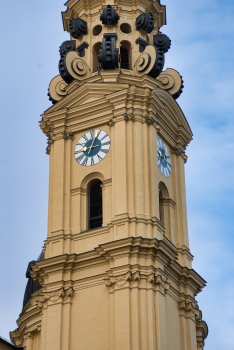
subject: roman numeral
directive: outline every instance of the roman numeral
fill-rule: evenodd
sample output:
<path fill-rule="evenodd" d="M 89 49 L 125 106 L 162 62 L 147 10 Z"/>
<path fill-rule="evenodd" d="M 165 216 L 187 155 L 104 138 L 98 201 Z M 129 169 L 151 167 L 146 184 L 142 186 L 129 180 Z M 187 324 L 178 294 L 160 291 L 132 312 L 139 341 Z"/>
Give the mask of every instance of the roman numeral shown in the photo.
<path fill-rule="evenodd" d="M 92 138 L 93 138 L 95 131 L 93 130 L 90 131 L 91 137 Z"/>
<path fill-rule="evenodd" d="M 101 141 L 105 139 L 107 136 L 108 138 L 108 134 L 106 134 L 99 140 Z"/>
<path fill-rule="evenodd" d="M 88 139 L 85 133 L 83 136 L 83 137 L 87 143 Z"/>
<path fill-rule="evenodd" d="M 97 156 L 99 160 L 100 161 L 104 158 L 100 157 L 97 153 Z"/>
<path fill-rule="evenodd" d="M 80 156 L 76 158 L 77 162 L 79 162 L 79 164 L 84 157 L 84 154 L 81 154 Z"/>
<path fill-rule="evenodd" d="M 86 143 L 77 143 L 77 145 L 83 147 L 85 144 Z"/>
<path fill-rule="evenodd" d="M 110 145 L 110 141 L 106 141 L 108 142 L 102 143 L 102 146 L 109 145 Z"/>
<path fill-rule="evenodd" d="M 106 154 L 108 153 L 108 149 L 101 149 L 100 152 L 102 152 Z"/>
<path fill-rule="evenodd" d="M 101 130 L 98 130 L 97 138 L 98 138 L 101 132 Z"/>
<path fill-rule="evenodd" d="M 85 158 L 81 164 L 84 166 L 86 166 L 86 165 L 88 161 L 88 157 L 85 157 Z"/>
<path fill-rule="evenodd" d="M 91 166 L 94 165 L 94 160 L 92 156 L 91 161 Z"/>
<path fill-rule="evenodd" d="M 77 151 L 74 152 L 75 155 L 81 153 L 81 150 Z"/>

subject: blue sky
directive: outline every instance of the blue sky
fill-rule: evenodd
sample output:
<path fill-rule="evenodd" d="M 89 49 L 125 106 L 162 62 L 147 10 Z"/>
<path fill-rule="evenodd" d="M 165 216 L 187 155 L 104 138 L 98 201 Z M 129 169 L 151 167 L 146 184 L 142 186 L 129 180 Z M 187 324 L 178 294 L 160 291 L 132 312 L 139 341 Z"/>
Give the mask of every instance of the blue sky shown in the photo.
<path fill-rule="evenodd" d="M 186 181 L 188 220 L 191 252 L 194 256 L 193 268 L 208 282 L 207 287 L 196 297 L 209 327 L 209 335 L 206 341 L 205 350 L 233 350 L 234 308 L 233 296 L 234 286 L 234 232 L 233 227 L 234 205 L 234 137 L 234 117 L 233 71 L 234 53 L 233 45 L 234 29 L 233 21 L 234 9 L 233 0 L 198 0 L 194 1 L 182 0 L 161 0 L 167 7 L 167 25 L 160 30 L 172 39 L 171 49 L 166 55 L 165 69 L 169 67 L 178 70 L 184 79 L 184 91 L 177 101 L 181 107 L 194 133 L 194 139 L 187 148 L 188 161 L 186 165 Z M 48 177 L 48 157 L 45 153 L 46 139 L 39 127 L 40 114 L 51 105 L 47 96 L 47 90 L 50 80 L 58 74 L 59 46 L 65 40 L 69 39 L 69 35 L 64 32 L 60 12 L 65 9 L 62 0 L 38 1 L 0 0 L 2 17 L 0 22 L 1 54 L 0 58 L 1 72 L 0 97 L 1 101 L 0 206 L 1 237 L 0 254 L 1 277 L 0 300 L 0 335 L 8 338 L 9 331 L 16 328 L 16 320 L 21 310 L 24 291 L 26 283 L 25 273 L 28 262 L 38 257 L 46 237 L 47 223 Z"/>

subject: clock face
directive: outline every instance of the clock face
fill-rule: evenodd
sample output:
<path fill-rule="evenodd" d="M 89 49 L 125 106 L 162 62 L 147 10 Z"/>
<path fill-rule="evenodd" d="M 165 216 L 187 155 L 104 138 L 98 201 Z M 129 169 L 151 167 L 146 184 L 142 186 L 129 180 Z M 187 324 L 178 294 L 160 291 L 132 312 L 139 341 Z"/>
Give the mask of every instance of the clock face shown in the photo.
<path fill-rule="evenodd" d="M 102 130 L 96 129 L 97 130 L 92 130 L 83 135 L 77 143 L 75 148 L 74 155 L 76 160 L 80 165 L 85 166 L 91 166 L 96 164 L 100 162 L 107 154 L 110 148 L 110 139 L 108 134 Z"/>
<path fill-rule="evenodd" d="M 168 152 L 167 147 L 163 141 L 159 138 L 157 140 L 157 158 L 158 166 L 161 172 L 165 177 L 169 177 L 171 173 L 171 164 L 170 157 Z"/>

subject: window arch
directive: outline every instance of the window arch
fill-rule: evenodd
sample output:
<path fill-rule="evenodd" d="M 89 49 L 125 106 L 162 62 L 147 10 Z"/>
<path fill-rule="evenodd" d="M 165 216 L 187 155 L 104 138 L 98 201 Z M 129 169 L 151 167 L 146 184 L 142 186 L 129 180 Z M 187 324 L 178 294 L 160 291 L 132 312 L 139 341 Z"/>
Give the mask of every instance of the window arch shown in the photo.
<path fill-rule="evenodd" d="M 102 44 L 103 43 L 100 42 L 96 43 L 93 47 L 93 72 L 99 71 L 98 70 L 98 57 L 99 51 L 102 47 Z"/>
<path fill-rule="evenodd" d="M 102 181 L 98 180 L 93 182 L 92 183 L 89 189 L 89 229 L 94 229 L 102 226 L 103 221 L 102 202 L 102 185 L 101 187 Z"/>
<path fill-rule="evenodd" d="M 159 218 L 163 226 L 166 228 L 166 208 L 165 203 L 168 198 L 169 200 L 169 194 L 167 188 L 163 182 L 160 182 L 159 185 Z"/>
<path fill-rule="evenodd" d="M 174 242 L 174 212 L 175 202 L 170 198 L 168 190 L 166 186 L 163 182 L 159 182 L 159 217 L 160 221 L 164 227 L 165 229 L 165 236 L 169 239 Z"/>
<path fill-rule="evenodd" d="M 120 44 L 120 53 L 121 61 L 120 68 L 125 69 L 132 69 L 132 54 L 131 43 L 127 41 L 122 41 Z"/>

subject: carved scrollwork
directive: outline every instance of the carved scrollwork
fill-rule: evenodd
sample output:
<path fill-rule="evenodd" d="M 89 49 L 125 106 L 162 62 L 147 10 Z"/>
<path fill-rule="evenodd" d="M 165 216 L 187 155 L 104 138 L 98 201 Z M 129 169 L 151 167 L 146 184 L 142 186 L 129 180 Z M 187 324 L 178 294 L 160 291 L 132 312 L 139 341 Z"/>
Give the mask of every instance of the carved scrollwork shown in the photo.
<path fill-rule="evenodd" d="M 147 45 L 149 46 L 146 46 L 144 52 L 140 53 L 139 51 L 139 55 L 134 65 L 135 74 L 139 76 L 146 74 L 147 74 L 152 77 L 155 78 L 160 74 L 163 68 L 164 64 L 164 56 L 163 52 L 159 49 L 151 45 Z"/>
<path fill-rule="evenodd" d="M 103 11 L 100 17 L 100 19 L 104 25 L 116 25 L 119 19 L 119 16 L 115 9 L 110 5 L 107 5 L 107 7 L 103 9 Z"/>
<path fill-rule="evenodd" d="M 137 31 L 142 30 L 146 31 L 147 33 L 151 33 L 154 27 L 154 19 L 151 13 L 143 13 L 137 17 L 136 22 L 136 29 Z"/>
<path fill-rule="evenodd" d="M 67 83 L 62 79 L 63 78 L 59 75 L 52 80 L 49 86 L 48 91 L 49 100 L 54 104 L 60 100 L 65 96 L 67 95 L 66 89 Z"/>
<path fill-rule="evenodd" d="M 136 65 L 136 68 L 138 72 L 144 72 L 149 66 L 151 62 L 151 57 L 148 53 L 144 52 L 138 57 L 138 58 L 135 65 Z"/>
<path fill-rule="evenodd" d="M 77 39 L 82 35 L 86 35 L 88 31 L 87 28 L 87 22 L 84 20 L 80 18 L 75 18 L 70 21 L 69 28 L 72 37 L 73 37 Z"/>
<path fill-rule="evenodd" d="M 87 63 L 80 57 L 79 57 L 78 53 L 74 51 L 69 51 L 60 61 L 60 65 L 59 63 L 60 69 L 60 73 L 62 77 L 68 84 L 72 82 L 74 79 L 81 80 L 82 80 L 90 76 L 90 70 Z"/>
<path fill-rule="evenodd" d="M 163 89 L 168 91 L 172 96 L 175 99 L 177 99 L 181 94 L 183 90 L 183 86 L 184 87 L 182 78 L 178 72 L 176 70 L 168 68 L 167 70 L 161 73 L 160 74 L 157 78 L 157 79 L 160 83 L 159 87 Z"/>
<path fill-rule="evenodd" d="M 163 34 L 158 34 L 153 36 L 153 45 L 160 49 L 165 53 L 169 50 L 171 45 L 171 41 L 167 35 Z"/>
<path fill-rule="evenodd" d="M 66 57 L 68 53 L 72 51 L 75 52 L 76 47 L 75 45 L 75 41 L 65 41 L 60 47 L 60 54 L 61 58 L 59 62 L 59 71 L 61 76 L 64 81 L 68 84 L 72 82 L 74 78 L 70 75 L 67 69 L 66 62 Z"/>

